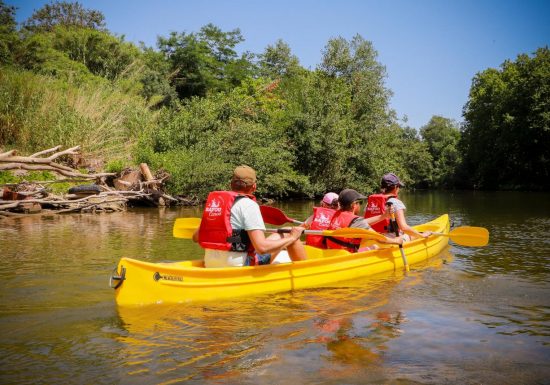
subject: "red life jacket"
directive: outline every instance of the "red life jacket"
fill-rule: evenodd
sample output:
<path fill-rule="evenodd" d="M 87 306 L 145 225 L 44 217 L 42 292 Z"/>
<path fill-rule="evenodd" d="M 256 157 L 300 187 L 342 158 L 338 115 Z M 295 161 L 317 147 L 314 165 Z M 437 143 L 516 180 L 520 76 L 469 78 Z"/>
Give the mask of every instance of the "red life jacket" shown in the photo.
<path fill-rule="evenodd" d="M 329 227 L 333 217 L 337 211 L 333 209 L 320 207 L 313 207 L 313 216 L 312 221 L 310 225 L 310 230 L 327 230 Z M 326 241 L 326 237 L 319 235 L 306 235 L 306 244 L 314 247 L 326 249 L 327 248 Z"/>
<path fill-rule="evenodd" d="M 332 237 L 327 237 L 326 242 L 327 248 L 332 249 L 345 249 L 351 252 L 357 252 L 362 239 L 356 238 Z M 345 228 L 350 226 L 354 221 L 361 218 L 351 212 L 338 210 L 334 215 L 328 229 L 331 230 L 337 230 L 341 228 Z"/>
<path fill-rule="evenodd" d="M 255 201 L 255 196 L 229 191 L 214 191 L 209 194 L 203 212 L 201 224 L 199 228 L 199 243 L 201 247 L 211 249 L 237 251 L 248 251 L 250 254 L 253 250 L 253 246 L 245 230 L 233 230 L 230 223 L 231 209 L 238 199 L 247 197 Z"/>
<path fill-rule="evenodd" d="M 373 194 L 368 197 L 367 204 L 365 209 L 364 218 L 370 218 L 379 215 L 386 213 L 386 203 L 387 199 L 391 198 L 396 196 L 387 196 L 384 194 Z M 378 232 L 383 233 L 387 233 L 391 232 L 390 225 L 390 219 L 388 218 L 371 225 L 371 227 Z"/>

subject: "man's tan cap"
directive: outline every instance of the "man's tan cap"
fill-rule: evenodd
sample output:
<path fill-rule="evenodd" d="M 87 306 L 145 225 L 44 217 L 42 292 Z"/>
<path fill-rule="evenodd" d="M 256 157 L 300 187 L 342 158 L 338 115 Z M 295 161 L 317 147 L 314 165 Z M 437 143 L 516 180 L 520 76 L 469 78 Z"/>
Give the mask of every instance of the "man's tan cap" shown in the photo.
<path fill-rule="evenodd" d="M 236 167 L 233 173 L 233 178 L 232 176 L 233 181 L 239 180 L 244 182 L 248 185 L 252 185 L 252 184 L 256 183 L 256 174 L 255 170 L 250 167 L 245 165 L 241 165 L 241 166 Z"/>

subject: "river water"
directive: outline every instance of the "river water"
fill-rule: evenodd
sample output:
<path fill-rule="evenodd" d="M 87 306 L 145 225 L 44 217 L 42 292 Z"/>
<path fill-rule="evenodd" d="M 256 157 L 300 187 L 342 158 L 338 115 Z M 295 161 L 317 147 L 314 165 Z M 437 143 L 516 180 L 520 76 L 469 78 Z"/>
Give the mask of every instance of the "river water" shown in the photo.
<path fill-rule="evenodd" d="M 491 233 L 490 244 L 483 248 L 461 247 L 451 243 L 449 249 L 430 261 L 412 266 L 408 276 L 399 271 L 322 288 L 211 303 L 172 306 L 160 305 L 137 308 L 117 308 L 107 280 L 120 257 L 127 256 L 150 261 L 160 261 L 196 258 L 202 251 L 190 241 L 171 237 L 174 218 L 200 216 L 199 208 L 137 209 L 122 213 L 31 217 L 0 221 L 0 384 L 396 384 L 550 384 L 550 193 L 410 192 L 402 194 L 410 224 L 416 224 L 448 212 L 455 226 L 469 225 L 486 227 Z M 276 205 L 292 218 L 306 218 L 314 202 L 287 202 Z"/>

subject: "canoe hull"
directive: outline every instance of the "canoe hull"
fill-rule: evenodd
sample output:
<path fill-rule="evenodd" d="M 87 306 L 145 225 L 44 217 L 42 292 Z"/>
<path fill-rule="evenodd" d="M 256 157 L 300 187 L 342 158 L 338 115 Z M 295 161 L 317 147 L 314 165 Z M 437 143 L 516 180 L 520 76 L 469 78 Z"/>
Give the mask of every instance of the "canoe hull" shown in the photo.
<path fill-rule="evenodd" d="M 124 277 L 116 289 L 116 303 L 121 306 L 163 303 L 182 303 L 198 301 L 207 301 L 316 287 L 338 282 L 396 270 L 403 269 L 403 261 L 398 247 L 394 246 L 355 254 L 342 250 L 321 250 L 308 247 L 308 260 L 299 262 L 235 268 L 204 268 L 202 260 L 186 261 L 166 263 L 151 263 L 123 257 L 117 267 L 117 275 Z M 427 239 L 421 239 L 406 243 L 404 249 L 409 265 L 423 261 L 440 253 L 448 244 L 448 237 L 432 236 Z M 449 215 L 444 215 L 430 222 L 416 227 L 420 230 L 430 230 L 444 233 L 449 231 Z"/>

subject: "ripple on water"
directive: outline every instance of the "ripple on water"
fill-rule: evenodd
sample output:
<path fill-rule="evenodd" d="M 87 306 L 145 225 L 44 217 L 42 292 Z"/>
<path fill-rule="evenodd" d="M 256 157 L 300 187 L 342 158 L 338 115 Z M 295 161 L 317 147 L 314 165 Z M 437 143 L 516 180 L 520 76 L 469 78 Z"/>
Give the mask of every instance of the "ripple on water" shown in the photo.
<path fill-rule="evenodd" d="M 457 226 L 469 225 L 489 227 L 492 242 L 485 248 L 464 248 L 453 243 L 449 253 L 414 267 L 406 277 L 401 271 L 377 277 L 341 283 L 332 287 L 204 304 L 117 309 L 106 279 L 121 255 L 154 261 L 173 260 L 200 255 L 189 240 L 173 239 L 170 233 L 174 218 L 199 216 L 197 209 L 153 210 L 102 216 L 68 216 L 42 220 L 16 221 L 17 232 L 0 227 L 0 315 L 1 383 L 187 384 L 377 383 L 544 383 L 550 376 L 549 337 L 547 228 L 550 220 L 537 212 L 523 216 L 525 205 L 512 213 L 508 204 L 496 209 L 491 193 L 477 205 L 470 194 L 462 201 L 458 192 L 448 199 L 446 194 L 430 194 L 427 200 L 406 200 L 411 225 L 448 211 Z M 312 205 L 289 205 L 289 215 L 300 219 L 309 215 Z"/>

